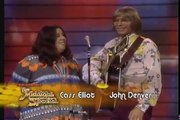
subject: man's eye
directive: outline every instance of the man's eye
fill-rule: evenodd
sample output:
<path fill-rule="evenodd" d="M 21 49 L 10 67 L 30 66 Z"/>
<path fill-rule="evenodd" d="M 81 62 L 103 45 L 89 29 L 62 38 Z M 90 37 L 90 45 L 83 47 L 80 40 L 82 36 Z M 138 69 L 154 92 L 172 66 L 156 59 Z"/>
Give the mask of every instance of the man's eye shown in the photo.
<path fill-rule="evenodd" d="M 129 21 L 129 19 L 125 18 L 123 19 L 121 20 L 123 21 Z"/>
<path fill-rule="evenodd" d="M 115 22 L 118 22 L 120 20 L 116 19 L 115 18 Z"/>

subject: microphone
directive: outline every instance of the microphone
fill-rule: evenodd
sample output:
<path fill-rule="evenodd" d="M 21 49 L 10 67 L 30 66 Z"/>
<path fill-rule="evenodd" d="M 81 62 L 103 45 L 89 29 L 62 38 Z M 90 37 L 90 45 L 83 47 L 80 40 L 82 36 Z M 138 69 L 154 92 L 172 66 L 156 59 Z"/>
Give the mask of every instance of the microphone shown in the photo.
<path fill-rule="evenodd" d="M 90 57 L 90 51 L 91 47 L 90 43 L 90 39 L 88 35 L 86 35 L 85 38 L 86 41 L 88 46 L 88 52 L 87 50 L 88 55 L 87 53 L 88 57 L 88 65 L 87 63 L 88 67 L 88 83 L 90 86 L 90 60 L 91 62 Z M 91 110 L 89 106 L 88 111 L 88 120 L 91 120 Z"/>
<path fill-rule="evenodd" d="M 87 34 L 85 37 L 85 39 L 89 48 L 91 47 L 90 42 L 90 38 Z"/>

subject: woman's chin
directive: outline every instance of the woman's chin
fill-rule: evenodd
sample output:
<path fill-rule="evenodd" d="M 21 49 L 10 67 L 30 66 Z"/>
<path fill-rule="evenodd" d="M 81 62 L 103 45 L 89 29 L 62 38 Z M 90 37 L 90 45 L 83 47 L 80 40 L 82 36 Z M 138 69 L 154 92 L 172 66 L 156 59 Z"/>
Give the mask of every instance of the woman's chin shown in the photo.
<path fill-rule="evenodd" d="M 59 49 L 58 51 L 60 54 L 64 52 L 65 49 Z"/>

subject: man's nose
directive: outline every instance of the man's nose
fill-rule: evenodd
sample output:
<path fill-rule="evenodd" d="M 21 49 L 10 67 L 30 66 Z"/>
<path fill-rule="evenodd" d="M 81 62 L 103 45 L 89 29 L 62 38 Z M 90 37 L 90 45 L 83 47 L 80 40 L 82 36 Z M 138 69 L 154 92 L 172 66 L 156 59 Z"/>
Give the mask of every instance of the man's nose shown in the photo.
<path fill-rule="evenodd" d="M 121 25 L 122 25 L 122 21 L 120 19 L 117 24 L 118 26 Z"/>

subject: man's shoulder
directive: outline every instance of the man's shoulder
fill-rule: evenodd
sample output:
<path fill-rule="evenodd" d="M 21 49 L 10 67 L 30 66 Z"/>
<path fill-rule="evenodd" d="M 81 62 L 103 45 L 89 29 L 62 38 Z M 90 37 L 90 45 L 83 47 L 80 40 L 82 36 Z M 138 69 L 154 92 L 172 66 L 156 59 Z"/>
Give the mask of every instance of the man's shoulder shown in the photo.
<path fill-rule="evenodd" d="M 140 36 L 143 40 L 143 44 L 146 45 L 153 45 L 158 48 L 158 47 L 155 42 L 156 41 L 154 41 L 150 38 L 142 36 Z"/>
<path fill-rule="evenodd" d="M 114 44 L 115 46 L 118 40 L 118 37 L 116 37 L 108 41 L 105 45 L 106 48 L 109 48 L 114 47 Z"/>

